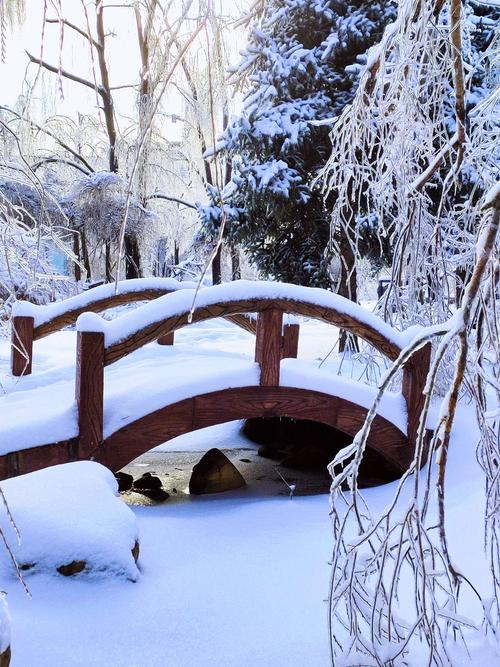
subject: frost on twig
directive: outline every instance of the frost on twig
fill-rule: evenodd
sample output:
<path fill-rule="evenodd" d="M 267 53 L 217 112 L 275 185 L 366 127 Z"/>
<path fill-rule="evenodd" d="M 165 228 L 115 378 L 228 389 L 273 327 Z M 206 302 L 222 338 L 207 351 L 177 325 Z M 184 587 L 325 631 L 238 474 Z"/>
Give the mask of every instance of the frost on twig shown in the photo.
<path fill-rule="evenodd" d="M 482 606 L 484 627 L 495 636 L 500 620 L 500 573 L 498 508 L 500 503 L 500 421 L 497 408 L 500 399 L 499 316 L 500 255 L 498 233 L 500 197 L 497 185 L 498 137 L 494 119 L 498 114 L 499 93 L 490 74 L 499 56 L 493 37 L 480 52 L 473 50 L 477 30 L 473 2 L 401 0 L 397 20 L 386 30 L 382 43 L 369 54 L 366 70 L 354 101 L 332 125 L 332 153 L 321 180 L 325 195 L 333 200 L 332 228 L 349 221 L 346 231 L 357 249 L 360 220 L 355 211 L 365 207 L 376 223 L 380 239 L 388 238 L 394 251 L 391 282 L 379 305 L 380 312 L 397 327 L 422 326 L 379 382 L 379 395 L 351 446 L 340 453 L 332 464 L 331 512 L 334 538 L 330 599 L 330 626 L 332 663 L 341 657 L 352 664 L 402 665 L 418 645 L 420 659 L 430 665 L 451 665 L 450 645 L 475 629 L 461 611 L 461 590 L 466 585 Z M 378 402 L 398 371 L 417 349 L 431 340 L 434 348 L 413 462 L 397 486 L 391 504 L 378 514 L 371 511 L 357 487 L 357 476 Z M 481 438 L 476 452 L 486 480 L 485 544 L 492 574 L 491 601 L 481 600 L 476 588 L 452 558 L 446 534 L 446 472 L 457 405 L 464 392 L 476 407 Z M 433 398 L 442 402 L 432 436 L 427 442 L 426 425 Z"/>

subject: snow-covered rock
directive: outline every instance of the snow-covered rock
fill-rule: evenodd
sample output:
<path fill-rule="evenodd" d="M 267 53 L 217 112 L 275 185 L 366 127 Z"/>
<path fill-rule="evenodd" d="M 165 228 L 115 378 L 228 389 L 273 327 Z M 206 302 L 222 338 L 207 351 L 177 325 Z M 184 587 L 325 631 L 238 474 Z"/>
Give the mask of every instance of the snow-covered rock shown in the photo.
<path fill-rule="evenodd" d="M 24 575 L 44 571 L 65 574 L 81 571 L 85 575 L 118 575 L 133 580 L 137 580 L 138 572 L 133 549 L 137 555 L 138 531 L 136 517 L 117 495 L 117 483 L 111 471 L 96 462 L 81 461 L 52 467 L 4 481 L 0 485 L 20 535 L 20 542 L 5 510 L 1 512 L 0 525 Z M 0 567 L 15 571 L 5 548 L 0 553 Z"/>

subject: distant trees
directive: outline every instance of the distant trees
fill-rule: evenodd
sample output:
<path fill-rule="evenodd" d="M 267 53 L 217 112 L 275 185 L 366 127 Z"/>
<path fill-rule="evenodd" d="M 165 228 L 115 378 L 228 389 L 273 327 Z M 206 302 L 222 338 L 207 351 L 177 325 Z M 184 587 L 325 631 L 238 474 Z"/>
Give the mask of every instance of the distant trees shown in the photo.
<path fill-rule="evenodd" d="M 356 277 L 352 251 L 341 226 L 331 231 L 329 212 L 322 193 L 312 185 L 313 179 L 326 162 L 330 151 L 329 128 L 314 123 L 340 114 L 355 92 L 360 71 L 369 48 L 379 40 L 384 27 L 394 15 L 393 3 L 358 1 L 345 3 L 334 0 L 272 0 L 259 9 L 262 18 L 253 29 L 241 63 L 234 70 L 234 77 L 247 88 L 242 113 L 227 126 L 217 146 L 217 153 L 234 157 L 232 178 L 221 193 L 212 192 L 212 206 L 207 208 L 205 226 L 215 228 L 224 217 L 228 239 L 241 245 L 264 275 L 300 284 L 328 286 L 332 283 L 329 266 L 332 255 L 340 260 L 339 273 L 334 279 L 334 288 L 349 298 L 356 299 Z"/>
<path fill-rule="evenodd" d="M 160 189 L 167 200 L 171 194 L 165 186 L 169 175 L 170 145 L 161 128 L 162 101 L 175 69 L 204 23 L 203 10 L 191 2 L 175 6 L 162 0 L 149 0 L 145 2 L 130 2 L 119 6 L 99 1 L 83 6 L 79 20 L 66 18 L 63 3 L 54 16 L 49 9 L 44 16 L 43 36 L 58 34 L 61 51 L 58 59 L 53 62 L 42 53 L 28 53 L 29 61 L 38 67 L 35 83 L 40 82 L 40 71 L 52 75 L 59 89 L 73 90 L 75 86 L 90 92 L 97 102 L 97 115 L 79 113 L 78 120 L 58 116 L 45 120 L 32 115 L 29 99 L 16 109 L 2 108 L 4 116 L 22 139 L 20 146 L 41 184 L 54 172 L 63 186 L 62 209 L 69 214 L 65 223 L 74 230 L 74 248 L 90 278 L 92 257 L 95 263 L 103 248 L 105 280 L 116 278 L 122 256 L 125 262 L 121 277 L 134 278 L 149 270 L 150 257 L 140 253 L 152 251 L 149 242 L 150 232 L 160 219 L 148 208 Z M 114 17 L 117 12 L 128 21 L 136 40 L 131 46 L 137 49 L 138 75 L 125 82 L 114 82 L 112 48 Z M 89 73 L 85 76 L 65 66 L 62 45 L 69 41 L 79 45 L 89 64 Z M 136 106 L 124 116 L 120 105 L 124 95 Z M 98 211 L 97 202 L 106 203 L 107 210 Z M 95 196 L 92 207 L 89 192 Z M 77 267 L 75 273 L 78 279 L 81 270 Z M 92 239 L 86 237 L 90 229 Z"/>

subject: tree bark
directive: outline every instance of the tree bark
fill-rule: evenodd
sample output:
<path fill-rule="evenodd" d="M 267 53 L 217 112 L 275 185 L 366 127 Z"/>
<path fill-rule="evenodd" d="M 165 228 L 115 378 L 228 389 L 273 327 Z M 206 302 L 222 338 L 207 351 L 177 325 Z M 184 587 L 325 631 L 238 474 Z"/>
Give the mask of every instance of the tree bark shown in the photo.
<path fill-rule="evenodd" d="M 222 243 L 217 250 L 216 254 L 214 256 L 212 263 L 212 281 L 213 285 L 219 284 L 222 282 L 221 265 Z"/>
<path fill-rule="evenodd" d="M 140 255 L 138 242 L 135 234 L 125 234 L 124 240 L 125 242 L 125 257 L 126 279 L 138 278 L 141 277 Z"/>

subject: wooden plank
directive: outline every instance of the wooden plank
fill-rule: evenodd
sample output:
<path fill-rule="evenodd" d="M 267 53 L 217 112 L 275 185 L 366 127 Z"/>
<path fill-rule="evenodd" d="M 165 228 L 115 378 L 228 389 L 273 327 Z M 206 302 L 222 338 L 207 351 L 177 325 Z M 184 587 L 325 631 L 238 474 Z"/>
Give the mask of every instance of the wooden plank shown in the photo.
<path fill-rule="evenodd" d="M 32 371 L 33 340 L 34 338 L 34 318 L 25 316 L 16 316 L 12 318 L 11 333 L 11 371 L 14 376 L 30 375 Z"/>
<path fill-rule="evenodd" d="M 142 301 L 150 301 L 173 292 L 164 288 L 150 288 L 142 290 L 118 294 L 99 299 L 82 307 L 69 310 L 48 320 L 34 329 L 34 340 L 37 340 L 75 323 L 80 314 L 87 312 L 94 312 L 98 313 L 108 309 L 127 304 Z M 255 333 L 256 327 L 256 322 L 249 317 L 243 314 L 229 315 L 227 319 L 250 333 Z"/>
<path fill-rule="evenodd" d="M 282 329 L 283 311 L 272 309 L 259 313 L 257 324 L 255 356 L 255 360 L 260 364 L 260 385 L 267 387 L 274 387 L 279 385 L 281 353 L 282 345 Z"/>
<path fill-rule="evenodd" d="M 104 380 L 104 334 L 100 332 L 78 332 L 77 339 L 77 355 L 75 391 L 78 410 L 79 440 L 80 455 L 84 457 L 89 455 L 103 443 L 103 402 Z"/>
<path fill-rule="evenodd" d="M 287 417 L 317 421 L 337 428 L 352 436 L 358 431 L 366 415 L 366 409 L 340 398 L 319 392 L 297 388 L 252 386 L 217 391 L 184 400 L 157 410 L 120 429 L 102 442 L 92 449 L 83 436 L 76 448 L 74 440 L 19 451 L 0 457 L 0 478 L 26 473 L 48 466 L 73 460 L 92 457 L 116 471 L 152 448 L 184 433 L 229 421 L 254 417 Z M 394 467 L 402 472 L 408 468 L 413 456 L 413 450 L 404 434 L 395 426 L 380 416 L 376 416 L 369 435 L 368 446 L 375 450 Z"/>
<path fill-rule="evenodd" d="M 170 346 L 174 345 L 175 333 L 176 332 L 170 332 L 158 338 L 157 343 L 160 345 L 165 345 Z"/>
<path fill-rule="evenodd" d="M 160 409 L 124 427 L 107 438 L 100 449 L 94 453 L 95 459 L 104 462 L 113 470 L 118 470 L 141 454 L 183 433 L 230 421 L 255 417 L 287 417 L 317 421 L 333 426 L 352 436 L 358 431 L 366 416 L 366 409 L 353 403 L 324 393 L 297 388 L 253 386 L 222 390 L 201 395 Z M 380 416 L 376 416 L 367 443 L 401 472 L 407 469 L 413 457 L 413 450 L 408 444 L 407 438 L 397 427 Z"/>
<path fill-rule="evenodd" d="M 286 324 L 283 326 L 282 349 L 282 358 L 297 358 L 298 354 L 298 348 L 300 327 L 299 324 Z"/>
<path fill-rule="evenodd" d="M 406 401 L 408 414 L 408 418 L 407 433 L 410 444 L 415 447 L 420 417 L 425 400 L 423 392 L 430 366 L 432 345 L 428 343 L 414 353 L 408 363 L 404 366 L 403 370 L 402 393 Z"/>

